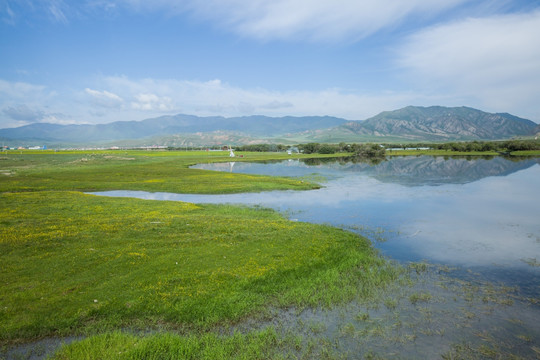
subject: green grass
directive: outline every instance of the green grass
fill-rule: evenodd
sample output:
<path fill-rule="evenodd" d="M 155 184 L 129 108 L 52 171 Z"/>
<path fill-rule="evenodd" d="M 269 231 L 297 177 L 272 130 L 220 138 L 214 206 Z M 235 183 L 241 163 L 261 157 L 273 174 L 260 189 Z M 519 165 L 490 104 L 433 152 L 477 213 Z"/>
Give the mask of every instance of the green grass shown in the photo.
<path fill-rule="evenodd" d="M 102 152 L 48 152 L 40 153 L 24 152 L 20 154 L 10 154 L 2 156 L 0 162 L 0 192 L 56 190 L 86 191 L 127 190 L 159 191 L 181 193 L 230 193 L 293 189 L 302 190 L 317 188 L 317 184 L 307 182 L 299 179 L 227 173 L 194 169 L 189 169 L 188 166 L 198 163 L 231 161 L 223 152 L 149 152 L 142 151 Z M 276 158 L 280 159 L 291 158 L 284 154 L 246 153 L 243 158 L 235 158 L 234 161 L 263 160 Z"/>
<path fill-rule="evenodd" d="M 409 301 L 414 305 L 418 304 L 420 302 L 428 302 L 431 300 L 432 296 L 430 293 L 424 292 L 416 292 L 418 293 L 414 293 L 409 296 Z"/>
<path fill-rule="evenodd" d="M 278 336 L 274 330 L 270 328 L 265 330 L 245 335 L 237 333 L 231 336 L 218 336 L 214 334 L 205 334 L 197 336 L 181 336 L 176 334 L 166 333 L 147 336 L 140 336 L 126 333 L 116 332 L 95 336 L 63 347 L 53 358 L 57 360 L 78 359 L 119 359 L 135 359 L 155 360 L 178 359 L 192 360 L 217 359 L 280 359 L 285 358 L 287 351 L 291 346 L 291 339 L 284 339 Z"/>
<path fill-rule="evenodd" d="M 225 160 L 222 155 L 159 152 L 93 153 L 70 152 L 62 154 L 52 152 L 47 154 L 9 154 L 0 164 L 9 174 L 0 175 L 0 346 L 45 337 L 110 332 L 118 329 L 176 331 L 198 331 L 231 324 L 274 307 L 329 306 L 356 298 L 367 299 L 398 276 L 398 270 L 377 255 L 367 240 L 349 232 L 328 226 L 288 221 L 272 210 L 223 205 L 200 205 L 178 202 L 99 197 L 70 190 L 115 189 L 171 190 L 176 192 L 255 191 L 279 188 L 312 188 L 318 185 L 287 178 L 254 177 L 191 169 L 186 166 L 195 162 Z M 253 159 L 270 158 L 276 154 L 254 154 Z"/>
<path fill-rule="evenodd" d="M 52 336 L 84 335 L 86 339 L 64 346 L 54 357 L 58 359 L 205 358 L 332 358 L 329 346 L 312 347 L 298 335 L 288 336 L 272 329 L 228 335 L 231 326 L 246 319 L 262 319 L 274 308 L 328 307 L 353 300 L 371 301 L 380 297 L 380 290 L 397 279 L 401 270 L 377 255 L 367 240 L 352 233 L 328 226 L 289 221 L 270 209 L 223 205 L 200 205 L 178 202 L 98 197 L 82 192 L 116 189 L 197 193 L 223 193 L 285 189 L 307 190 L 318 187 L 318 178 L 281 178 L 189 169 L 191 164 L 231 160 L 225 152 L 107 151 L 25 151 L 0 154 L 0 347 Z M 289 159 L 287 154 L 242 153 L 235 161 Z M 430 293 L 418 292 L 407 297 L 410 303 L 418 306 L 433 301 Z M 382 303 L 391 311 L 401 303 L 392 298 L 383 298 Z M 410 271 L 426 272 L 428 264 L 410 264 Z M 358 320 L 369 321 L 369 313 L 358 313 Z M 314 325 L 313 332 L 324 331 Z"/>
<path fill-rule="evenodd" d="M 189 165 L 203 162 L 230 161 L 226 153 L 129 151 L 125 152 L 48 152 L 3 153 L 0 160 L 0 347 L 52 336 L 85 335 L 84 339 L 62 347 L 54 357 L 58 359 L 207 358 L 227 359 L 296 358 L 304 341 L 297 335 L 285 336 L 270 329 L 242 334 L 216 335 L 215 329 L 224 329 L 248 317 L 257 319 L 275 307 L 326 307 L 356 299 L 369 300 L 399 276 L 400 270 L 377 255 L 367 240 L 349 232 L 328 226 L 289 221 L 270 209 L 223 205 L 197 205 L 179 202 L 100 197 L 85 194 L 80 191 L 120 189 L 196 193 L 259 191 L 281 189 L 311 189 L 319 186 L 306 180 L 235 174 L 189 169 Z M 235 161 L 264 160 L 290 157 L 282 154 L 246 153 Z M 307 346 L 301 357 L 332 358 L 330 349 L 322 345 L 315 355 L 313 346 Z"/>
<path fill-rule="evenodd" d="M 514 156 L 540 156 L 540 150 L 528 150 L 526 151 L 515 151 L 511 152 L 511 155 Z"/>
<path fill-rule="evenodd" d="M 81 359 L 110 359 L 114 360 L 161 359 L 227 360 L 232 359 L 256 360 L 265 359 L 343 359 L 342 355 L 336 353 L 333 344 L 323 339 L 307 339 L 294 333 L 280 334 L 272 326 L 265 329 L 244 334 L 237 332 L 231 335 L 217 335 L 213 333 L 182 335 L 170 333 L 160 333 L 148 335 L 140 335 L 117 331 L 93 336 L 67 345 L 51 357 L 54 360 Z"/>

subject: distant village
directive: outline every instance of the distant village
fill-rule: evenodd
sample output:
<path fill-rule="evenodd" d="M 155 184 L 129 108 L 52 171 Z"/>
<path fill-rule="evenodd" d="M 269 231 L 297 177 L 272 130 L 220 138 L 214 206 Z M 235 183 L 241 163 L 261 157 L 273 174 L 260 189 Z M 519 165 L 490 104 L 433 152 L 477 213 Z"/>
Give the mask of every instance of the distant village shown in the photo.
<path fill-rule="evenodd" d="M 26 147 L 20 146 L 16 147 L 2 146 L 2 150 L 45 150 L 48 148 L 45 146 L 32 146 Z"/>
<path fill-rule="evenodd" d="M 136 149 L 147 150 L 164 149 L 168 149 L 168 146 L 156 145 L 151 146 L 131 147 L 121 147 L 117 146 L 103 147 L 88 147 L 66 148 L 58 148 L 50 149 L 45 145 L 43 146 L 17 146 L 13 147 L 7 146 L 3 146 L 0 148 L 4 151 L 11 150 L 115 150 Z"/>

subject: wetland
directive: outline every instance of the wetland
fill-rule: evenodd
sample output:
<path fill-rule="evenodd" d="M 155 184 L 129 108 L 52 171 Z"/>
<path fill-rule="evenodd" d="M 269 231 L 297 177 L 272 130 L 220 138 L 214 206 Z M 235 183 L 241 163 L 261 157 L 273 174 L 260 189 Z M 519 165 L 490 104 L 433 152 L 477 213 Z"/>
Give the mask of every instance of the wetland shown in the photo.
<path fill-rule="evenodd" d="M 92 358 L 107 352 L 114 358 L 151 358 L 163 350 L 161 359 L 188 352 L 195 358 L 501 358 L 536 358 L 540 351 L 539 267 L 540 231 L 537 181 L 540 171 L 537 159 L 413 157 L 392 157 L 375 165 L 352 159 L 289 159 L 267 162 L 233 162 L 199 156 L 179 164 L 174 158 L 140 160 L 178 183 L 173 193 L 158 181 L 144 182 L 146 189 L 128 186 L 118 172 L 138 174 L 145 168 L 138 160 L 130 162 L 96 156 L 94 160 L 69 164 L 51 174 L 76 183 L 76 174 L 98 172 L 102 175 L 100 188 L 79 185 L 75 191 L 60 190 L 61 184 L 48 184 L 54 191 L 3 192 L 3 271 L 2 287 L 13 295 L 2 297 L 2 339 L 6 345 L 34 339 L 85 337 L 61 348 L 56 358 Z M 205 193 L 219 193 L 221 185 L 240 193 L 221 195 L 182 194 L 182 176 L 192 171 L 204 176 Z M 271 186 L 272 180 L 260 176 L 275 176 L 282 183 L 270 191 L 242 193 L 239 184 L 246 179 L 260 179 Z M 26 171 L 29 178 L 44 177 L 43 170 L 25 170 L 11 166 L 6 188 L 22 187 L 11 179 Z M 144 172 L 143 180 L 159 179 L 158 174 Z M 5 352 L 11 357 L 25 357 L 24 353 Z M 287 186 L 308 191 L 278 190 Z M 32 242 L 39 245 L 39 253 L 31 247 Z M 53 269 L 41 274 L 39 268 Z M 114 186 L 114 177 L 123 184 Z"/>

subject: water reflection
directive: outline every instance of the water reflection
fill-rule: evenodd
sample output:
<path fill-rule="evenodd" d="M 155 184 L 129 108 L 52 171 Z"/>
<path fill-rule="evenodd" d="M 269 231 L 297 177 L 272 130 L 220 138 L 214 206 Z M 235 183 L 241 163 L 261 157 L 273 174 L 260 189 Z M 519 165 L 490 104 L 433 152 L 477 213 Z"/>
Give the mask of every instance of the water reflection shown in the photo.
<path fill-rule="evenodd" d="M 192 195 L 134 192 L 107 192 L 113 196 L 134 196 L 148 199 L 177 200 L 199 203 L 237 203 L 262 205 L 286 212 L 291 218 L 309 222 L 326 223 L 351 229 L 372 238 L 375 232 L 387 240 L 376 244 L 384 253 L 396 259 L 407 261 L 425 260 L 451 265 L 491 267 L 502 266 L 529 271 L 538 277 L 540 270 L 533 264 L 540 259 L 540 209 L 538 180 L 540 176 L 540 167 L 535 160 L 512 161 L 497 157 L 491 160 L 449 159 L 429 157 L 397 158 L 376 165 L 347 161 L 322 162 L 314 165 L 295 160 L 276 163 L 262 164 L 237 162 L 232 170 L 236 172 L 294 176 L 320 175 L 330 179 L 322 189 L 301 192 L 287 191 L 225 195 Z M 230 164 L 201 164 L 198 168 L 230 170 Z"/>
<path fill-rule="evenodd" d="M 408 186 L 438 185 L 447 184 L 463 184 L 476 181 L 491 176 L 505 176 L 538 164 L 536 159 L 509 159 L 501 157 L 456 157 L 408 156 L 406 157 L 393 157 L 388 160 L 374 163 L 364 159 L 351 157 L 338 159 L 328 158 L 293 160 L 272 162 L 250 163 L 224 163 L 202 164 L 197 165 L 192 168 L 244 173 L 289 176 L 305 176 L 315 173 L 333 178 L 336 176 L 336 172 L 351 172 L 371 176 L 382 182 L 396 183 Z"/>
<path fill-rule="evenodd" d="M 308 309 L 300 313 L 295 309 L 277 312 L 268 324 L 245 324 L 248 330 L 271 325 L 286 334 L 295 333 L 312 335 L 334 345 L 339 354 L 347 354 L 349 358 L 367 358 L 376 354 L 384 354 L 383 358 L 439 358 L 444 353 L 446 358 L 484 358 L 472 349 L 495 349 L 500 357 L 520 356 L 531 359 L 538 353 L 540 278 L 540 223 L 539 219 L 540 209 L 540 163 L 536 160 L 511 161 L 503 158 L 485 159 L 452 159 L 420 157 L 416 158 L 396 158 L 374 165 L 349 160 L 304 162 L 295 160 L 262 164 L 245 163 L 200 165 L 199 168 L 248 173 L 293 176 L 325 176 L 328 180 L 321 189 L 309 191 L 287 191 L 226 195 L 194 195 L 124 191 L 97 193 L 102 195 L 137 197 L 158 200 L 178 200 L 199 203 L 230 203 L 259 204 L 285 212 L 291 219 L 342 226 L 375 239 L 383 237 L 386 241 L 373 243 L 384 253 L 396 259 L 406 261 L 426 260 L 442 264 L 438 269 L 448 276 L 439 276 L 437 271 L 420 274 L 420 282 L 411 287 L 399 287 L 383 294 L 384 299 L 372 306 L 355 302 L 335 309 Z M 411 298 L 427 293 L 430 299 L 417 304 Z M 467 343 L 456 356 L 451 355 L 455 344 Z M 524 303 L 518 294 L 531 300 Z"/>

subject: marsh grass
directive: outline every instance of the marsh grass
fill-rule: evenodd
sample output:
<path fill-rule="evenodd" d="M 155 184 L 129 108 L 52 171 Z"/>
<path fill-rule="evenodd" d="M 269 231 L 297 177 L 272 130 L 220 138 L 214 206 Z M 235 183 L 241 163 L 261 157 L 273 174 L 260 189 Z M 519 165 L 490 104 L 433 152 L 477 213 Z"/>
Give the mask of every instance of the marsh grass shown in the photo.
<path fill-rule="evenodd" d="M 202 193 L 256 191 L 275 189 L 307 189 L 319 186 L 307 180 L 254 176 L 189 169 L 189 165 L 201 162 L 230 161 L 226 153 L 186 152 L 84 152 L 6 154 L 0 166 L 0 347 L 45 337 L 83 335 L 87 338 L 65 346 L 55 355 L 57 359 L 206 358 L 276 359 L 299 358 L 335 359 L 345 356 L 340 342 L 357 341 L 365 358 L 393 357 L 397 348 L 417 347 L 417 342 L 456 331 L 461 333 L 483 319 L 495 307 L 510 307 L 517 299 L 514 290 L 452 279 L 417 287 L 413 278 L 451 273 L 452 269 L 435 267 L 426 263 L 411 263 L 403 269 L 379 257 L 365 238 L 332 227 L 288 221 L 269 209 L 222 205 L 201 205 L 164 201 L 160 202 L 123 198 L 106 198 L 83 194 L 79 191 L 119 189 Z M 271 326 L 236 331 L 237 326 L 247 321 L 272 323 L 280 311 L 292 311 L 294 319 L 313 309 L 330 309 L 349 303 L 359 304 L 352 311 L 340 310 L 345 326 L 338 327 L 340 339 L 328 337 L 333 328 L 318 317 L 315 322 L 306 317 L 303 330 L 275 329 Z M 478 341 L 456 346 L 443 354 L 443 358 L 490 358 L 496 353 L 511 356 L 515 349 L 479 332 L 471 335 L 486 343 L 482 348 Z M 523 354 L 539 353 L 532 335 L 521 329 L 514 337 L 529 348 Z M 436 312 L 433 306 L 455 303 L 455 314 L 448 320 L 445 308 Z M 236 161 L 263 160 L 277 155 L 247 154 Z M 391 348 L 381 357 L 368 347 L 379 348 L 383 344 Z M 442 298 L 433 286 L 441 288 L 448 296 Z M 532 305 L 538 304 L 538 299 L 529 299 Z"/>
<path fill-rule="evenodd" d="M 515 151 L 511 152 L 511 155 L 514 156 L 540 156 L 540 150 L 523 150 L 521 151 Z"/>
<path fill-rule="evenodd" d="M 532 267 L 540 267 L 540 262 L 535 258 L 524 258 L 526 259 L 521 259 L 521 261 Z"/>
<path fill-rule="evenodd" d="M 226 153 L 212 152 L 50 152 L 5 153 L 1 165 L 0 192 L 0 347 L 41 338 L 84 335 L 88 338 L 62 347 L 57 358 L 221 358 L 288 358 L 290 350 L 301 357 L 335 358 L 328 344 L 307 342 L 296 335 L 277 336 L 270 330 L 224 335 L 206 332 L 210 329 L 226 328 L 248 317 L 257 318 L 268 316 L 270 308 L 293 307 L 300 311 L 308 307 L 326 307 L 355 299 L 368 299 L 398 276 L 396 268 L 377 255 L 365 238 L 328 226 L 289 221 L 270 209 L 220 205 L 199 205 L 166 201 L 158 202 L 124 198 L 107 198 L 84 194 L 79 191 L 119 189 L 192 193 L 220 193 L 290 189 L 305 190 L 319 187 L 305 179 L 267 177 L 188 169 L 189 165 L 202 162 L 230 161 Z M 240 161 L 288 157 L 278 154 L 247 154 Z M 325 330 L 316 326 L 312 330 L 319 332 Z M 281 350 L 286 342 L 288 351 Z M 159 332 L 149 336 L 148 331 Z"/>
<path fill-rule="evenodd" d="M 143 336 L 115 331 L 115 332 L 94 336 L 76 343 L 65 346 L 54 355 L 53 359 L 59 360 L 68 359 L 95 359 L 104 358 L 105 353 L 107 359 L 154 359 L 158 360 L 175 359 L 197 360 L 210 359 L 279 359 L 296 358 L 289 350 L 294 347 L 295 337 L 279 337 L 274 329 L 269 328 L 264 330 L 247 334 L 234 333 L 234 335 L 225 337 L 210 333 L 197 335 L 183 336 L 177 334 L 165 333 Z"/>
<path fill-rule="evenodd" d="M 177 202 L 159 202 L 124 198 L 118 199 L 101 197 L 74 192 L 41 192 L 7 193 L 0 194 L 0 249 L 2 296 L 0 300 L 0 338 L 3 343 L 42 337 L 90 333 L 121 328 L 204 329 L 219 324 L 235 322 L 268 306 L 328 306 L 358 297 L 368 298 L 379 287 L 394 280 L 397 272 L 373 251 L 368 241 L 354 234 L 328 226 L 289 221 L 270 209 L 219 205 L 199 205 Z"/>
<path fill-rule="evenodd" d="M 413 264 L 408 270 L 400 275 L 409 279 L 400 287 L 401 281 L 395 281 L 383 289 L 378 289 L 372 298 L 367 301 L 354 301 L 328 308 L 306 308 L 302 310 L 294 308 L 274 309 L 271 316 L 264 320 L 248 318 L 248 327 L 231 326 L 210 332 L 225 341 L 230 336 L 244 334 L 243 339 L 249 343 L 252 336 L 271 327 L 275 332 L 278 340 L 268 350 L 269 355 L 261 358 L 328 359 L 361 358 L 439 358 L 462 359 L 510 358 L 521 359 L 534 358 L 537 334 L 529 325 L 535 319 L 519 318 L 502 318 L 503 323 L 496 320 L 497 315 L 493 312 L 494 308 L 511 309 L 499 301 L 486 303 L 480 300 L 483 292 L 498 293 L 503 298 L 508 295 L 509 288 L 493 287 L 488 283 L 473 283 L 440 274 L 436 265 L 428 264 L 428 270 L 417 273 Z M 430 301 L 413 304 L 408 300 L 411 294 L 432 294 Z M 481 293 L 469 300 L 467 293 L 474 287 Z M 180 334 L 166 331 L 158 334 L 142 334 L 137 336 L 152 337 L 168 333 L 176 336 Z M 397 303 L 393 310 L 383 305 L 388 301 Z M 239 353 L 231 358 L 256 358 Z M 208 333 L 198 331 L 190 335 L 203 336 Z M 433 282 L 432 276 L 439 280 Z M 117 356 L 111 352 L 111 358 Z M 462 344 L 464 338 L 468 342 Z"/>
<path fill-rule="evenodd" d="M 411 304 L 415 305 L 422 302 L 427 302 L 431 300 L 432 296 L 430 293 L 424 292 L 415 292 L 409 296 L 409 300 L 411 303 Z"/>
<path fill-rule="evenodd" d="M 472 278 L 467 281 L 454 277 L 453 270 L 433 264 L 421 262 L 408 264 L 402 277 L 408 280 L 394 282 L 368 303 L 352 303 L 332 311 L 326 316 L 320 313 L 315 313 L 315 318 L 328 323 L 327 329 L 338 329 L 333 331 L 324 331 L 320 335 L 332 340 L 336 338 L 340 341 L 336 349 L 338 354 L 349 354 L 353 358 L 368 358 L 373 355 L 382 358 L 453 358 L 457 359 L 514 358 L 519 359 L 534 358 L 534 348 L 537 344 L 538 325 L 531 325 L 534 321 L 534 309 L 529 308 L 524 299 L 516 299 L 515 303 L 523 312 L 520 319 L 513 318 L 505 319 L 508 314 L 517 314 L 508 299 L 515 296 L 513 289 L 483 281 L 479 278 Z M 460 342 L 465 338 L 469 347 L 463 347 Z"/>
<path fill-rule="evenodd" d="M 231 161 L 225 152 L 152 152 L 138 151 L 116 152 L 107 151 L 85 152 L 48 152 L 37 153 L 8 154 L 0 165 L 3 174 L 0 178 L 0 192 L 57 190 L 80 191 L 129 190 L 154 191 L 182 193 L 224 193 L 255 192 L 273 190 L 306 190 L 320 187 L 316 183 L 301 179 L 217 172 L 189 168 L 189 166 L 198 163 Z M 285 159 L 288 155 L 259 153 L 246 153 L 243 158 L 235 158 L 235 161 L 250 161 L 276 158 Z"/>

